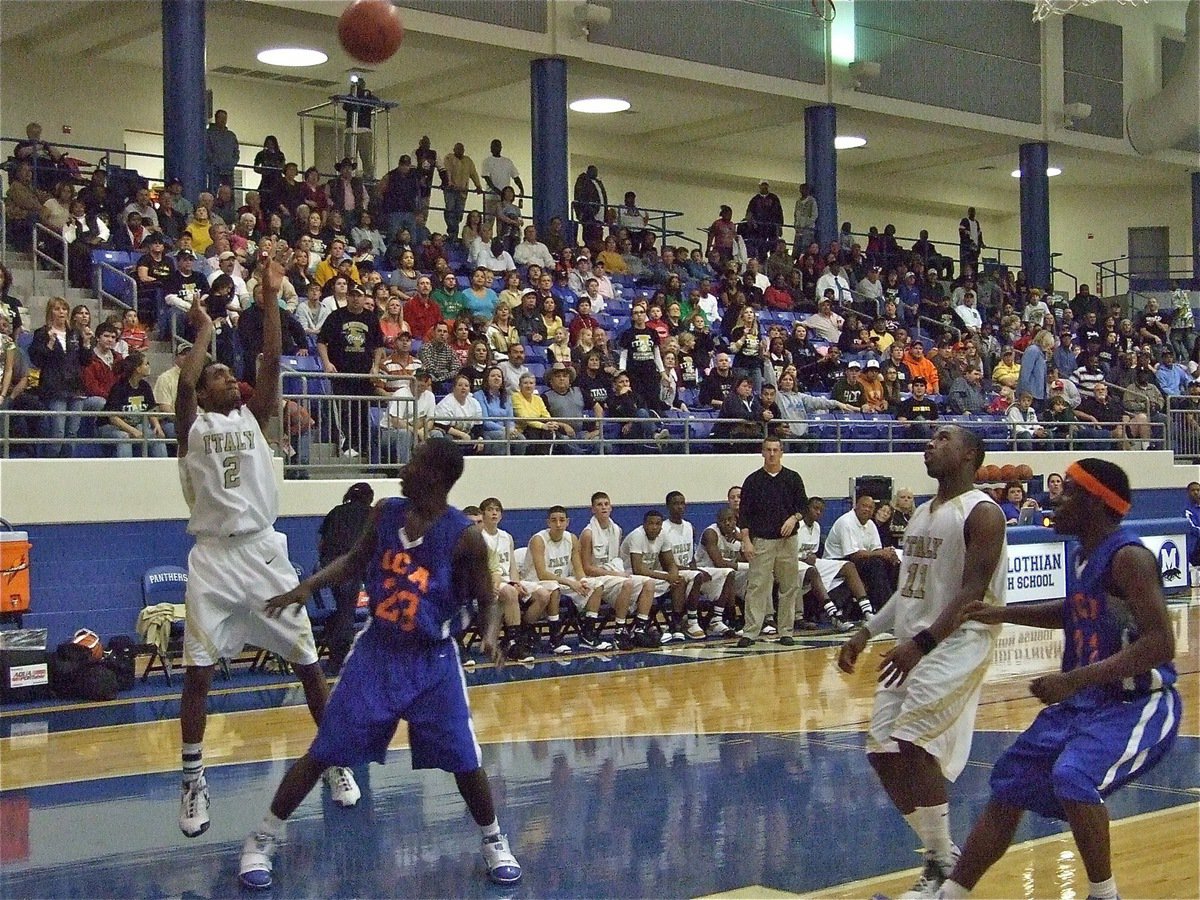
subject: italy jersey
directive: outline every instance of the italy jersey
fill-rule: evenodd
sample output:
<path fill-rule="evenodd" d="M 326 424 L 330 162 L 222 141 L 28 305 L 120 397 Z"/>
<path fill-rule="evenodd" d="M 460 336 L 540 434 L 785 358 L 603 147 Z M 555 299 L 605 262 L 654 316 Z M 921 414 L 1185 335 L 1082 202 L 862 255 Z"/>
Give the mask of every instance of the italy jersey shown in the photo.
<path fill-rule="evenodd" d="M 372 627 L 386 633 L 398 642 L 418 645 L 435 643 L 448 638 L 460 622 L 466 599 L 455 580 L 453 566 L 454 551 L 463 533 L 472 524 L 461 511 L 450 506 L 419 538 L 411 539 L 405 534 L 404 525 L 410 504 L 406 499 L 392 498 L 380 503 L 375 551 L 365 578 L 372 617 Z"/>
<path fill-rule="evenodd" d="M 1075 578 L 1063 609 L 1063 627 L 1066 635 L 1061 670 L 1066 672 L 1110 657 L 1138 639 L 1137 625 L 1123 599 L 1108 591 L 1109 570 L 1114 556 L 1122 547 L 1142 544 L 1132 531 L 1119 528 L 1096 548 L 1087 559 L 1077 558 L 1074 569 Z M 1086 705 L 1132 699 L 1175 684 L 1178 675 L 1173 663 L 1169 662 L 1131 678 L 1087 689 L 1067 700 L 1067 704 Z"/>
<path fill-rule="evenodd" d="M 180 476 L 185 499 L 191 511 L 187 531 L 198 537 L 229 537 L 250 534 L 272 527 L 278 515 L 278 494 L 273 463 L 273 454 L 253 413 L 243 405 L 228 413 L 199 412 L 188 434 L 188 453 L 179 460 Z"/>

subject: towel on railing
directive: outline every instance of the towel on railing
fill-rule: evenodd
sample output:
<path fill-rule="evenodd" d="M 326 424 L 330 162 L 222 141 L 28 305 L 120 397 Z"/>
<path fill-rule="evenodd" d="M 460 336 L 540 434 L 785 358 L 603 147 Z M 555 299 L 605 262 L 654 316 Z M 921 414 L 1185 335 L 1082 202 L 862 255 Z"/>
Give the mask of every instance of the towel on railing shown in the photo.
<path fill-rule="evenodd" d="M 153 644 L 161 654 L 167 651 L 171 634 L 172 622 L 183 618 L 184 604 L 161 603 L 143 608 L 140 613 L 135 628 L 142 642 L 148 644 Z"/>

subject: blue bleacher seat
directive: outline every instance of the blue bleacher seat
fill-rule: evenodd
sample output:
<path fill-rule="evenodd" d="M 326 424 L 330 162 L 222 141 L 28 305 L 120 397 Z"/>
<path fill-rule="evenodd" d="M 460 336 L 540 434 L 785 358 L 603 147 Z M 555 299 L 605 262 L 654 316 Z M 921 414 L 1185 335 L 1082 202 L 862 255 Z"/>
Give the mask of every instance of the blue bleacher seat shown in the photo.
<path fill-rule="evenodd" d="M 548 360 L 548 355 L 546 347 L 539 345 L 535 345 L 525 344 L 527 363 L 532 363 L 545 364 Z"/>
<path fill-rule="evenodd" d="M 535 377 L 539 383 L 543 382 L 545 373 L 547 367 L 544 363 L 532 362 L 527 361 L 526 366 Z"/>

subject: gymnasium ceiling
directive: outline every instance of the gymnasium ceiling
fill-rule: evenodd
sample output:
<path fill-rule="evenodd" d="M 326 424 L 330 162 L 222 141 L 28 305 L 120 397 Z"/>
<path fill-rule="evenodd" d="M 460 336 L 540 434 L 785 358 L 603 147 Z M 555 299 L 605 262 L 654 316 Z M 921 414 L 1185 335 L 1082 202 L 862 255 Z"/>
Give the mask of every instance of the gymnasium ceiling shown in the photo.
<path fill-rule="evenodd" d="M 570 97 L 617 94 L 633 103 L 628 113 L 599 117 L 570 113 L 571 132 L 620 137 L 614 157 L 633 141 L 687 157 L 748 155 L 790 171 L 803 150 L 803 101 L 573 60 L 569 64 Z M 316 104 L 341 86 L 355 63 L 337 46 L 332 21 L 344 5 L 334 0 L 208 0 L 208 59 L 210 72 L 229 67 L 334 83 L 292 86 L 311 93 Z M 401 51 L 370 76 L 373 89 L 386 98 L 401 100 L 406 108 L 441 113 L 473 113 L 487 109 L 502 118 L 528 119 L 528 54 L 410 30 Z M 1018 190 L 1009 172 L 1016 167 L 1017 137 L 839 107 L 839 132 L 867 136 L 868 146 L 839 154 L 839 169 L 852 179 L 856 173 L 873 180 L 913 172 L 932 182 L 968 184 L 999 192 Z M 0 45 L 67 59 L 135 63 L 154 74 L 162 69 L 158 2 L 119 0 L 5 0 L 0 6 Z M 1054 180 L 1055 187 L 1184 185 L 1184 167 L 1055 144 L 1051 161 L 1065 171 Z M 331 57 L 325 65 L 306 69 L 279 69 L 256 62 L 254 54 L 265 46 L 292 44 L 323 49 Z M 1181 29 L 1184 3 L 1159 0 L 1140 13 L 1155 15 L 1164 27 Z M 253 76 L 232 75 L 249 85 L 255 83 Z M 1112 15 L 1099 7 L 1096 16 Z"/>

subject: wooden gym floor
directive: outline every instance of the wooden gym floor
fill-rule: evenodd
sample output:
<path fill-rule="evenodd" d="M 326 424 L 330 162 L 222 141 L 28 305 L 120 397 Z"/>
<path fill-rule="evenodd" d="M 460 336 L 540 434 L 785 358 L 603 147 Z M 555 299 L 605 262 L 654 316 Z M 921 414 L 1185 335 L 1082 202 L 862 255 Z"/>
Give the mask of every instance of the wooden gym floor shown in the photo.
<path fill-rule="evenodd" d="M 357 808 L 342 811 L 316 790 L 291 820 L 277 866 L 275 897 L 756 897 L 896 895 L 909 887 L 920 863 L 916 841 L 881 792 L 862 753 L 862 730 L 870 714 L 875 665 L 889 642 L 874 643 L 853 678 L 834 667 L 838 638 L 809 638 L 793 649 L 764 644 L 744 652 L 712 641 L 652 652 L 553 660 L 496 670 L 482 665 L 468 677 L 475 722 L 505 829 L 526 872 L 522 886 L 503 894 L 484 881 L 475 830 L 446 774 L 411 771 L 402 728 L 387 764 L 356 771 L 364 796 Z M 287 763 L 305 750 L 314 730 L 296 684 L 270 688 L 240 684 L 237 675 L 216 689 L 205 747 L 214 823 L 206 834 L 190 842 L 178 832 L 178 701 L 171 689 L 113 704 L 12 708 L 0 716 L 0 897 L 236 897 L 236 859 L 241 840 L 261 817 Z M 1124 898 L 1200 898 L 1200 658 L 1195 606 L 1174 605 L 1180 685 L 1185 710 L 1179 742 L 1163 764 L 1110 799 L 1115 871 Z M 952 831 L 960 843 L 987 798 L 987 777 L 996 758 L 1041 707 L 1026 690 L 1032 676 L 1057 668 L 1062 633 L 1012 628 L 1004 632 L 983 698 L 969 766 L 952 790 Z M 1065 825 L 1028 816 L 1010 853 L 983 879 L 976 897 L 1078 898 L 1088 885 Z"/>

